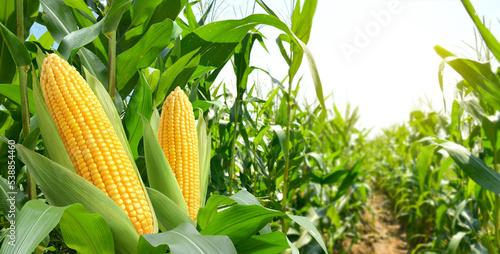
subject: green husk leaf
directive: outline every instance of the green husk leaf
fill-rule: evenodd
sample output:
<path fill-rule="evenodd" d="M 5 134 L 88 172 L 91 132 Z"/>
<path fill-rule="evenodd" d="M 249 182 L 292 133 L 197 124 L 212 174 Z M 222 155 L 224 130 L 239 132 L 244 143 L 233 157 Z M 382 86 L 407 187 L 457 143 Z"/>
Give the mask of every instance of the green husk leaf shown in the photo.
<path fill-rule="evenodd" d="M 17 149 L 21 159 L 27 165 L 36 181 L 42 190 L 49 204 L 57 206 L 67 206 L 76 203 L 80 203 L 91 213 L 96 213 L 102 216 L 113 233 L 115 246 L 118 253 L 135 253 L 138 238 L 138 234 L 124 211 L 110 198 L 103 192 L 88 181 L 58 164 L 41 155 L 34 152 L 21 145 L 16 145 Z"/>
<path fill-rule="evenodd" d="M 145 117 L 141 116 L 143 123 L 144 150 L 148 177 L 150 187 L 158 191 L 168 197 L 184 211 L 188 214 L 188 208 L 174 174 L 157 139 L 152 130 L 149 123 Z"/>

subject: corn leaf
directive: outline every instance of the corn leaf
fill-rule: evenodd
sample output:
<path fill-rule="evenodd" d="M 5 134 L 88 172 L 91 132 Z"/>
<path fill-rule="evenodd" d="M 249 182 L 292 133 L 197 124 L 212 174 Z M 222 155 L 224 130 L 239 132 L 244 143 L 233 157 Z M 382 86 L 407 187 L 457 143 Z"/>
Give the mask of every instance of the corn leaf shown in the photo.
<path fill-rule="evenodd" d="M 16 219 L 15 229 L 16 237 L 12 244 L 9 244 L 9 238 L 7 237 L 2 246 L 0 252 L 5 254 L 32 253 L 36 247 L 50 232 L 59 222 L 62 215 L 67 207 L 61 207 L 49 206 L 38 200 L 33 200 L 26 203 Z"/>
<path fill-rule="evenodd" d="M 0 94 L 8 98 L 14 102 L 19 105 L 21 105 L 20 89 L 19 85 L 18 85 L 2 84 L 4 85 L 0 85 Z M 34 103 L 33 94 L 32 90 L 28 87 L 28 94 L 29 110 L 32 115 L 36 114 L 36 109 Z"/>
<path fill-rule="evenodd" d="M 31 62 L 31 57 L 22 41 L 19 40 L 5 25 L 0 22 L 0 33 L 2 36 L 4 41 L 8 48 L 15 63 L 17 67 L 29 66 Z"/>
<path fill-rule="evenodd" d="M 96 38 L 98 37 L 101 32 L 104 22 L 104 18 L 102 20 L 91 26 L 76 30 L 70 33 L 64 37 L 59 45 L 58 50 L 65 59 L 69 59 L 77 50 L 86 45 L 90 43 Z"/>
<path fill-rule="evenodd" d="M 200 56 L 196 55 L 199 51 L 196 49 L 184 55 L 180 58 L 165 71 L 161 74 L 158 86 L 158 90 L 156 94 L 156 106 L 160 106 L 162 104 L 169 92 L 173 91 L 176 85 L 184 85 L 189 79 L 192 75 L 198 65 L 200 60 Z"/>
<path fill-rule="evenodd" d="M 264 234 L 251 236 L 251 237 L 240 244 L 236 246 L 236 248 L 239 254 L 249 254 L 247 253 L 257 254 L 280 253 L 285 250 L 289 248 L 289 246 L 286 235 L 279 231 L 276 231 L 269 234 Z"/>
<path fill-rule="evenodd" d="M 148 193 L 150 197 L 154 207 L 157 212 L 158 219 L 161 224 L 167 230 L 171 230 L 183 223 L 188 222 L 194 226 L 197 224 L 191 219 L 187 213 L 183 210 L 175 203 L 165 195 L 156 190 L 151 188 L 147 188 Z"/>
<path fill-rule="evenodd" d="M 138 239 L 138 235 L 129 219 L 123 210 L 111 199 L 107 195 L 85 179 L 70 171 L 64 167 L 32 151 L 21 145 L 17 145 L 17 150 L 23 162 L 27 165 L 36 181 L 42 190 L 49 204 L 57 206 L 67 206 L 76 203 L 80 203 L 91 213 L 96 213 L 102 216 L 110 228 L 113 235 L 115 247 L 118 253 L 135 253 Z"/>
<path fill-rule="evenodd" d="M 471 179 L 482 187 L 488 190 L 497 194 L 500 194 L 500 174 L 496 172 L 491 169 L 481 160 L 473 156 L 471 152 L 464 147 L 451 142 L 439 139 L 436 139 L 437 144 L 448 152 L 455 162 Z"/>
<path fill-rule="evenodd" d="M 289 218 L 302 227 L 315 239 L 322 248 L 324 251 L 324 253 L 328 253 L 327 249 L 321 234 L 320 234 L 318 230 L 313 224 L 310 219 L 306 218 L 307 217 L 292 215 L 288 215 Z"/>
<path fill-rule="evenodd" d="M 46 25 L 48 30 L 53 38 L 59 43 L 61 42 L 64 37 L 73 31 L 78 29 L 76 21 L 71 9 L 63 1 L 55 0 L 40 0 L 44 13 L 41 20 L 47 21 Z"/>
<path fill-rule="evenodd" d="M 0 206 L 1 210 L 7 219 L 15 219 L 23 206 L 28 200 L 27 196 L 25 195 L 23 191 L 19 190 L 12 182 L 9 184 L 8 180 L 0 176 Z M 11 217 L 10 213 L 11 209 L 11 205 L 14 205 L 14 213 L 13 213 L 15 217 Z M 11 189 L 13 185 L 15 189 Z"/>
<path fill-rule="evenodd" d="M 183 223 L 174 229 L 167 232 L 156 234 L 143 235 L 142 237 L 148 241 L 151 245 L 155 247 L 163 245 L 168 245 L 172 254 L 179 254 L 186 253 L 195 254 L 199 253 L 202 254 L 209 253 L 230 254 L 237 253 L 235 248 L 227 236 L 202 235 L 196 231 L 195 227 L 187 223 Z M 139 250 L 138 253 L 145 253 Z"/>
<path fill-rule="evenodd" d="M 143 123 L 144 149 L 148 178 L 150 187 L 165 195 L 184 211 L 188 214 L 188 209 L 180 188 L 173 172 L 156 137 L 153 132 L 148 121 L 142 116 L 141 116 Z"/>
<path fill-rule="evenodd" d="M 115 253 L 112 234 L 110 229 L 104 220 L 100 215 L 90 213 L 80 204 L 74 204 L 67 209 L 62 215 L 60 222 L 60 226 L 64 241 L 67 246 L 75 250 L 79 253 L 94 253 L 111 254 Z"/>
<path fill-rule="evenodd" d="M 241 205 L 257 205 L 262 206 L 255 196 L 254 196 L 247 191 L 245 190 L 241 190 L 236 193 L 230 197 L 232 199 Z M 269 222 L 268 224 L 261 229 L 260 229 L 259 233 L 262 235 L 271 233 L 271 228 Z"/>
<path fill-rule="evenodd" d="M 200 27 L 182 38 L 181 48 L 183 56 L 195 49 L 200 48 L 201 57 L 199 71 L 205 71 L 207 67 L 216 68 L 221 66 L 228 61 L 239 42 L 241 42 L 249 30 L 260 24 L 269 25 L 281 30 L 289 35 L 294 43 L 296 43 L 298 50 L 303 50 L 309 63 L 310 72 L 315 86 L 317 96 L 322 108 L 322 114 L 326 115 L 326 109 L 321 82 L 315 61 L 310 51 L 307 47 L 305 43 L 300 40 L 290 29 L 287 25 L 274 16 L 263 14 L 253 14 L 243 19 L 237 20 L 229 20 L 214 22 Z"/>
<path fill-rule="evenodd" d="M 139 143 L 143 135 L 142 124 L 142 120 L 140 119 L 140 115 L 144 116 L 148 120 L 151 118 L 152 112 L 151 108 L 153 107 L 152 102 L 152 95 L 151 90 L 142 72 L 140 72 L 139 77 L 139 82 L 134 89 L 134 91 L 129 101 L 127 109 L 125 113 L 124 120 L 125 128 L 127 132 L 128 140 L 135 160 L 138 158 L 138 149 Z"/>
<path fill-rule="evenodd" d="M 228 205 L 234 203 L 234 201 L 230 198 L 225 196 L 217 195 L 212 195 L 208 200 L 205 206 L 201 208 L 200 209 L 197 216 L 197 223 L 199 228 L 204 229 L 212 220 L 217 214 L 218 212 L 218 206 L 223 205 Z"/>
<path fill-rule="evenodd" d="M 104 24 L 102 30 L 102 31 L 107 37 L 111 33 L 117 32 L 116 31 L 116 30 L 119 24 L 123 14 L 128 8 L 130 8 L 132 0 L 116 0 L 114 1 L 113 1 L 107 12 L 106 12 Z"/>
<path fill-rule="evenodd" d="M 500 44 L 493 34 L 490 31 L 481 21 L 479 17 L 474 8 L 469 0 L 462 0 L 462 3 L 469 15 L 472 20 L 479 31 L 484 41 L 495 57 L 499 62 L 500 60 Z"/>
<path fill-rule="evenodd" d="M 213 219 L 200 233 L 204 235 L 227 235 L 236 246 L 256 233 L 268 223 L 276 216 L 286 216 L 282 212 L 268 209 L 258 205 L 235 205 L 218 213 Z"/>
<path fill-rule="evenodd" d="M 151 63 L 159 54 L 163 49 L 167 47 L 171 40 L 180 34 L 180 28 L 170 20 L 165 20 L 164 22 L 152 25 L 151 27 L 134 46 L 118 55 L 116 59 L 117 69 L 117 87 L 121 94 L 128 94 L 133 88 L 134 82 L 129 83 L 130 80 L 137 75 L 137 71 L 142 68 L 148 67 Z"/>

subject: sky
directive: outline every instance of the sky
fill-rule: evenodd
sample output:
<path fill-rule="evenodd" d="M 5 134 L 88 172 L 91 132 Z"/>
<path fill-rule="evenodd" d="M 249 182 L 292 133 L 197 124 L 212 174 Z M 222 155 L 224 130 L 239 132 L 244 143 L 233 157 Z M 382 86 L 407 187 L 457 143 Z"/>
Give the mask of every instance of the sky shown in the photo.
<path fill-rule="evenodd" d="M 332 109 L 334 104 L 343 111 L 348 103 L 353 107 L 358 106 L 360 114 L 359 128 L 374 128 L 375 132 L 382 128 L 408 121 L 410 112 L 416 109 L 429 110 L 428 103 L 420 103 L 430 101 L 433 110 L 444 111 L 443 99 L 438 80 L 438 72 L 441 59 L 432 48 L 437 44 L 462 57 L 475 58 L 475 53 L 467 44 L 475 46 L 474 25 L 459 0 L 402 0 L 398 1 L 376 0 L 318 0 L 318 5 L 313 21 L 311 36 L 308 46 L 313 54 L 319 70 L 325 96 L 329 96 L 326 102 L 327 108 Z M 287 65 L 282 58 L 275 41 L 280 31 L 271 27 L 258 27 L 266 38 L 267 53 L 258 43 L 254 47 L 251 58 L 251 65 L 266 69 L 276 78 L 281 80 L 287 73 Z M 248 0 L 217 1 L 220 5 L 216 12 L 217 20 L 238 18 L 255 13 L 264 13 L 260 6 L 253 9 L 254 1 Z M 493 34 L 499 36 L 500 0 L 471 0 L 479 16 L 484 17 Z M 303 77 L 298 96 L 299 103 L 306 102 L 311 103 L 316 101 L 316 94 L 306 61 L 304 60 L 298 75 Z M 445 70 L 444 93 L 447 105 L 452 103 L 454 96 L 454 84 L 461 78 L 448 66 Z M 288 24 L 292 0 L 265 0 L 266 4 Z M 255 72 L 250 79 L 258 82 L 264 94 L 271 85 L 270 78 L 261 72 Z M 234 86 L 235 78 L 229 63 L 220 74 L 218 80 Z M 38 37 L 42 34 L 35 24 L 35 33 Z"/>
<path fill-rule="evenodd" d="M 358 106 L 361 117 L 359 123 L 361 128 L 374 128 L 376 132 L 381 128 L 408 121 L 410 112 L 416 109 L 429 110 L 427 101 L 431 102 L 433 111 L 444 110 L 443 98 L 438 81 L 438 73 L 441 59 L 432 48 L 437 44 L 460 56 L 476 59 L 475 52 L 465 44 L 475 45 L 474 26 L 460 1 L 456 0 L 411 0 L 395 1 L 373 0 L 319 0 L 308 45 L 314 56 L 319 70 L 325 96 L 332 94 L 327 103 L 327 107 L 331 109 L 334 102 L 342 110 L 349 102 L 352 107 Z M 254 53 L 251 57 L 251 64 L 270 71 L 273 76 L 280 79 L 286 76 L 287 68 L 274 41 L 280 32 L 276 29 L 263 26 L 260 30 L 267 38 L 266 44 L 270 53 L 265 52 L 260 46 L 254 46 Z M 493 33 L 498 37 L 500 10 L 500 2 L 493 0 L 473 0 L 472 3 L 480 17 L 484 16 Z M 222 11 L 217 19 L 225 19 L 252 13 L 245 6 L 254 4 L 245 0 L 225 1 L 227 7 Z M 306 62 L 304 60 L 300 73 L 304 74 L 298 98 L 310 102 L 315 101 L 316 96 Z M 454 98 L 454 84 L 461 78 L 449 67 L 445 67 L 444 90 L 446 103 L 450 105 Z M 289 17 L 290 1 L 264 1 L 285 20 Z M 220 78 L 229 83 L 234 83 L 234 73 L 228 68 L 220 74 Z M 269 86 L 270 82 L 265 75 L 255 73 L 253 79 L 264 80 Z M 260 7 L 254 12 L 261 12 Z"/>

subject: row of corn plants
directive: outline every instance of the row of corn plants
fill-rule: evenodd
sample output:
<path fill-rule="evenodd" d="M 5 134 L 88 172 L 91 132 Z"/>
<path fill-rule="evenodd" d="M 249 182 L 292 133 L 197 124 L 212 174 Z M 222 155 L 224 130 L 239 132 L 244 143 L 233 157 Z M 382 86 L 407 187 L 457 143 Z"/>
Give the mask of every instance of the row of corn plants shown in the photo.
<path fill-rule="evenodd" d="M 385 191 L 390 198 L 396 215 L 406 230 L 408 241 L 413 253 L 498 253 L 500 249 L 500 197 L 500 176 L 498 166 L 498 133 L 500 129 L 498 123 L 500 87 L 499 72 L 491 67 L 491 62 L 500 60 L 500 44 L 479 18 L 469 0 L 462 0 L 463 5 L 475 25 L 480 36 L 476 52 L 479 59 L 460 58 L 438 45 L 434 49 L 443 60 L 439 70 L 439 82 L 443 90 L 443 78 L 449 66 L 464 78 L 455 85 L 456 94 L 451 107 L 444 112 L 428 112 L 417 110 L 412 112 L 408 123 L 386 129 L 383 134 L 375 138 L 369 149 L 377 155 L 371 171 L 377 178 L 377 187 Z"/>
<path fill-rule="evenodd" d="M 1 253 L 272 253 L 287 252 L 328 253 L 343 249 L 343 239 L 360 237 L 355 228 L 362 220 L 361 214 L 371 189 L 364 181 L 365 159 L 361 152 L 368 132 L 355 128 L 359 116 L 356 110 L 341 114 L 334 105 L 330 112 L 326 107 L 320 79 L 313 57 L 307 47 L 317 0 L 296 1 L 288 26 L 262 1 L 254 1 L 266 14 L 254 14 L 235 20 L 209 21 L 210 14 L 217 8 L 217 1 L 206 2 L 200 17 L 194 15 L 193 6 L 203 3 L 183 0 L 143 1 L 117 0 L 111 1 L 1 0 L 0 5 L 6 9 L 0 17 L 0 84 L 0 149 Z M 266 46 L 265 36 L 256 28 L 261 25 L 272 26 L 282 31 L 276 42 L 289 69 L 287 76 L 278 80 L 261 68 L 250 65 L 253 46 Z M 305 56 L 309 65 L 318 99 L 316 104 L 303 106 L 297 98 L 301 82 L 297 74 Z M 255 71 L 264 72 L 274 84 L 268 97 L 255 85 L 249 82 L 249 75 Z M 227 83 L 214 83 L 224 65 L 232 65 L 236 79 L 235 90 Z M 39 39 L 28 33 L 34 22 L 48 29 Z"/>

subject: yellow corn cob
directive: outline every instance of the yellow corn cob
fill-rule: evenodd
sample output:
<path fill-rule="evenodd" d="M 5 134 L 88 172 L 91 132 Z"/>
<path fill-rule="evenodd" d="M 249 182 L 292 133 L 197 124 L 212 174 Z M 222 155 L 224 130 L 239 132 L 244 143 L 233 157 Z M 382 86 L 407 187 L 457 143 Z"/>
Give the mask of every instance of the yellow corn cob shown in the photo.
<path fill-rule="evenodd" d="M 200 204 L 199 201 L 199 179 L 198 156 L 198 145 L 196 127 L 192 106 L 188 98 L 178 86 L 166 99 L 162 108 L 158 137 L 159 142 L 176 178 L 188 207 L 190 217 L 195 221 Z"/>
<path fill-rule="evenodd" d="M 77 173 L 99 188 L 118 204 L 128 215 L 138 234 L 148 234 L 153 232 L 153 217 L 145 193 L 129 159 L 118 137 L 97 98 L 81 75 L 67 62 L 54 54 L 50 54 L 44 59 L 41 81 L 44 99 Z"/>

